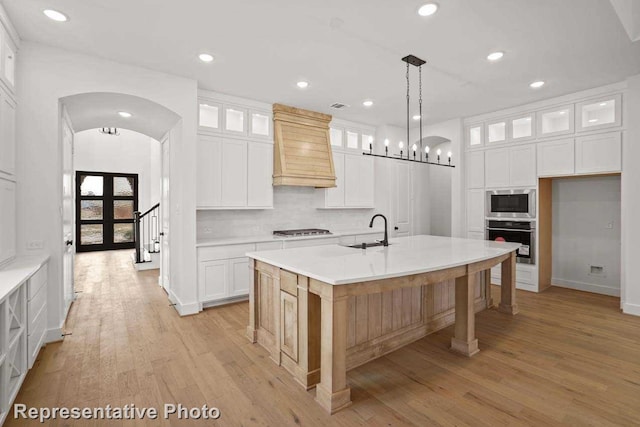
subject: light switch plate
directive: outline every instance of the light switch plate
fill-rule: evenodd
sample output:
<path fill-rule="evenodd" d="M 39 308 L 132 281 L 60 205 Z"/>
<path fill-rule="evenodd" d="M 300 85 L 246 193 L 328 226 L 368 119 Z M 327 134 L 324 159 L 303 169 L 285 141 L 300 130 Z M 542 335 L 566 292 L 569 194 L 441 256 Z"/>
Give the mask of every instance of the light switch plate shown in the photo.
<path fill-rule="evenodd" d="M 27 249 L 30 250 L 43 249 L 43 241 L 41 240 L 32 240 L 27 243 Z"/>

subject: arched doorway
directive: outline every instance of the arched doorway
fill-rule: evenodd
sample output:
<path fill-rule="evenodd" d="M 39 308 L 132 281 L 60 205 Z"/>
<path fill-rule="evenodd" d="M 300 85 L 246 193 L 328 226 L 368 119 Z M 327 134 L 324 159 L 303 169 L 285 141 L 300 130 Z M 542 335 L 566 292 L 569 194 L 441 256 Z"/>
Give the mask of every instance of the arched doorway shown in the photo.
<path fill-rule="evenodd" d="M 60 136 L 62 148 L 62 189 L 63 283 L 64 318 L 74 298 L 74 288 L 73 259 L 77 242 L 74 237 L 76 220 L 74 199 L 75 177 L 73 164 L 74 138 L 75 133 L 98 128 L 114 128 L 132 130 L 161 142 L 160 159 L 160 220 L 159 229 L 161 254 L 159 283 L 167 290 L 169 273 L 170 245 L 169 235 L 170 211 L 170 147 L 172 130 L 180 125 L 181 118 L 178 114 L 159 104 L 144 98 L 121 93 L 101 92 L 93 92 L 68 96 L 59 99 L 60 109 Z"/>

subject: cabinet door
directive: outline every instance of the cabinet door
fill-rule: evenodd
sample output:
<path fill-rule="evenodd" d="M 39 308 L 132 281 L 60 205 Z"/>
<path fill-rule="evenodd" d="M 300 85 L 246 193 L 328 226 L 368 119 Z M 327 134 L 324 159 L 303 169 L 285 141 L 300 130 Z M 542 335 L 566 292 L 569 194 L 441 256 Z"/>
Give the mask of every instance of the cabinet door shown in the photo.
<path fill-rule="evenodd" d="M 272 136 L 272 120 L 271 113 L 264 111 L 252 111 L 249 113 L 250 121 L 250 135 L 257 137 L 264 137 L 270 139 Z"/>
<path fill-rule="evenodd" d="M 470 125 L 465 128 L 465 135 L 466 143 L 469 148 L 476 148 L 480 147 L 484 145 L 484 131 L 483 124 L 479 123 L 481 124 Z"/>
<path fill-rule="evenodd" d="M 16 252 L 16 204 L 15 183 L 4 179 L 0 179 L 0 263 L 1 263 L 15 256 Z"/>
<path fill-rule="evenodd" d="M 3 35 L 2 50 L 3 73 L 2 78 L 12 89 L 15 85 L 15 80 L 16 48 L 13 44 L 6 33 Z"/>
<path fill-rule="evenodd" d="M 485 153 L 485 184 L 487 188 L 505 187 L 509 187 L 509 176 L 510 172 L 509 163 L 509 149 L 503 149 L 487 150 Z"/>
<path fill-rule="evenodd" d="M 199 132 L 209 133 L 212 132 L 220 132 L 221 128 L 222 105 L 205 99 L 199 99 Z"/>
<path fill-rule="evenodd" d="M 247 135 L 247 110 L 243 108 L 234 106 L 225 106 L 224 109 L 224 128 L 223 128 L 225 132 Z"/>
<path fill-rule="evenodd" d="M 341 153 L 333 153 L 334 168 L 336 176 L 336 187 L 330 188 L 326 190 L 326 207 L 344 207 L 345 203 L 345 154 Z"/>
<path fill-rule="evenodd" d="M 471 189 L 476 188 L 484 188 L 485 184 L 485 167 L 484 152 L 482 151 L 467 152 L 467 165 L 466 169 L 467 173 L 467 188 Z"/>
<path fill-rule="evenodd" d="M 575 144 L 575 163 L 576 173 L 582 174 L 587 173 L 620 172 L 621 168 L 621 132 L 610 133 L 577 138 Z"/>
<path fill-rule="evenodd" d="M 524 187 L 536 185 L 537 178 L 536 171 L 536 150 L 534 145 L 529 145 L 527 146 L 523 146 L 510 148 L 509 153 L 510 183 L 511 186 L 519 186 Z"/>
<path fill-rule="evenodd" d="M 486 130 L 486 140 L 487 144 L 500 143 L 506 142 L 507 138 L 507 122 L 503 120 L 495 122 L 487 123 Z"/>
<path fill-rule="evenodd" d="M 250 280 L 249 259 L 245 257 L 241 258 L 237 258 L 229 260 L 229 270 L 231 274 L 229 296 L 240 296 L 249 294 Z"/>
<path fill-rule="evenodd" d="M 199 262 L 198 277 L 200 302 L 202 302 L 225 298 L 229 295 L 228 287 L 229 273 L 229 262 L 226 260 L 217 260 L 213 261 L 203 261 Z"/>
<path fill-rule="evenodd" d="M 350 207 L 373 207 L 373 184 L 374 180 L 373 167 L 373 158 L 360 155 L 350 155 L 348 154 L 344 156 L 344 194 L 345 206 Z"/>
<path fill-rule="evenodd" d="M 15 105 L 4 92 L 0 88 L 0 171 L 13 176 L 15 170 Z"/>
<path fill-rule="evenodd" d="M 273 152 L 274 148 L 272 144 L 250 142 L 248 145 L 248 206 L 253 207 L 273 207 Z"/>
<path fill-rule="evenodd" d="M 484 208 L 485 198 L 485 194 L 484 190 L 476 189 L 476 190 L 467 190 L 467 231 L 474 232 L 484 232 L 485 206 Z"/>
<path fill-rule="evenodd" d="M 239 140 L 223 139 L 222 147 L 221 184 L 221 205 L 224 207 L 247 207 L 247 185 L 248 181 L 247 166 L 247 142 Z"/>
<path fill-rule="evenodd" d="M 510 141 L 522 141 L 534 138 L 535 120 L 535 115 L 533 113 L 525 115 L 514 118 L 509 121 L 510 133 Z"/>
<path fill-rule="evenodd" d="M 537 146 L 537 163 L 538 176 L 549 176 L 570 175 L 574 173 L 574 139 L 564 139 L 562 140 L 540 143 Z"/>
<path fill-rule="evenodd" d="M 567 105 L 567 106 L 550 109 L 538 112 L 536 120 L 538 129 L 537 136 L 539 137 L 543 137 L 566 134 L 570 134 L 574 132 L 574 105 Z"/>
<path fill-rule="evenodd" d="M 583 131 L 588 131 L 612 127 L 616 127 L 621 125 L 621 95 L 617 94 L 598 99 L 582 102 L 577 104 L 577 128 L 578 132 Z"/>
<path fill-rule="evenodd" d="M 297 362 L 298 358 L 298 314 L 297 297 L 294 296 L 284 291 L 280 291 L 280 339 L 281 351 Z"/>
<path fill-rule="evenodd" d="M 196 184 L 197 204 L 198 207 L 217 207 L 221 205 L 221 182 L 222 178 L 221 174 L 222 166 L 222 138 L 218 137 L 199 136 L 197 150 L 197 164 L 196 168 L 197 180 Z"/>

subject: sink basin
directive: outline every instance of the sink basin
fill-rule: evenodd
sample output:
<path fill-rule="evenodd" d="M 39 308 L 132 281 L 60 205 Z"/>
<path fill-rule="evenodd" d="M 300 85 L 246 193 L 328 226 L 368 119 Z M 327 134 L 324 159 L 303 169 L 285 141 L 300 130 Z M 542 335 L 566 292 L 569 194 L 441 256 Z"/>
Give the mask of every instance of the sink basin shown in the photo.
<path fill-rule="evenodd" d="M 384 245 L 380 242 L 364 242 L 362 243 L 350 245 L 346 245 L 347 247 L 361 249 L 365 249 L 371 247 L 375 247 L 382 246 Z"/>

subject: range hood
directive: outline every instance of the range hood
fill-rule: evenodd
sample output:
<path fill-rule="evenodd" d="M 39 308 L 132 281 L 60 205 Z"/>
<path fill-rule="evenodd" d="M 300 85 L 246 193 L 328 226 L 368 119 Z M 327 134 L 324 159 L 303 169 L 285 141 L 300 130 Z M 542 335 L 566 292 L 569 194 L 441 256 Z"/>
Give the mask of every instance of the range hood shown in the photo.
<path fill-rule="evenodd" d="M 322 188 L 335 187 L 336 179 L 330 142 L 329 124 L 333 116 L 279 104 L 273 104 L 274 120 L 274 166 L 273 185 L 309 186 Z"/>

